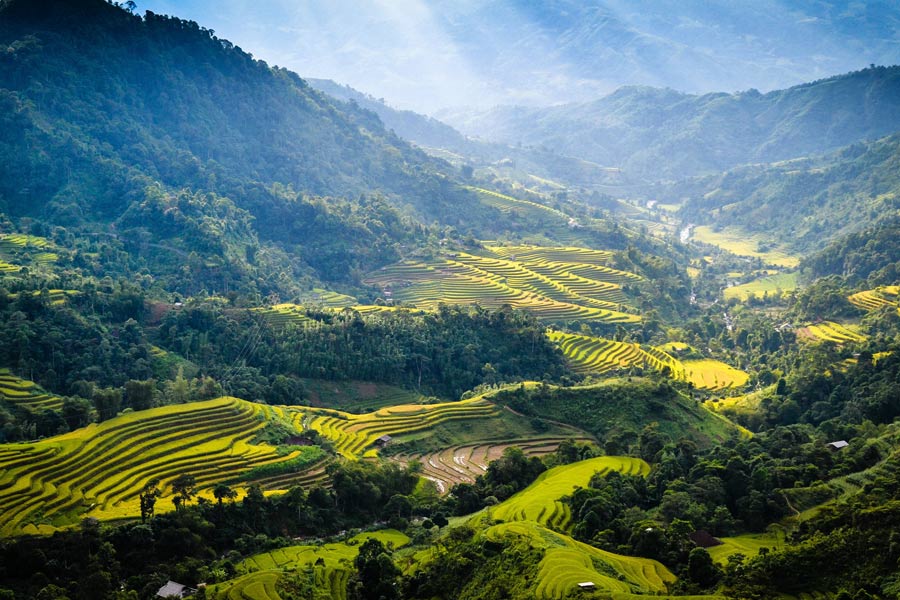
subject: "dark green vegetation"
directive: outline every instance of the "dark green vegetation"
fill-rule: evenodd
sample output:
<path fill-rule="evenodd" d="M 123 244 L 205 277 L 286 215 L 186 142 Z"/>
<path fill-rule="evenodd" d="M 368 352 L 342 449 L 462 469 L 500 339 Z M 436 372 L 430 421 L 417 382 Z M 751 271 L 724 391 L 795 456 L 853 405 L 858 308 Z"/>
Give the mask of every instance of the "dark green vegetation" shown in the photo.
<path fill-rule="evenodd" d="M 885 227 L 895 229 L 894 220 L 900 208 L 900 138 L 894 135 L 872 142 L 858 142 L 823 157 L 792 160 L 773 164 L 748 166 L 713 176 L 678 182 L 663 189 L 661 195 L 677 202 L 688 199 L 679 213 L 685 221 L 696 223 L 715 223 L 719 226 L 737 225 L 750 231 L 767 233 L 773 241 L 788 243 L 798 251 L 820 250 L 825 242 L 859 230 L 866 226 L 877 226 L 886 219 Z M 845 270 L 836 269 L 827 271 L 865 277 L 859 270 L 866 266 L 855 262 L 849 253 L 839 252 L 848 263 Z M 859 233 L 862 239 L 871 240 L 874 232 Z M 820 267 L 816 275 L 825 274 Z"/>
<path fill-rule="evenodd" d="M 219 290 L 242 289 L 263 294 L 294 292 L 304 276 L 350 281 L 357 270 L 364 271 L 399 258 L 394 244 L 422 238 L 424 229 L 398 211 L 396 205 L 428 222 L 461 225 L 461 215 L 491 222 L 472 194 L 464 193 L 441 173 L 441 166 L 384 129 L 373 113 L 334 103 L 292 73 L 270 67 L 192 22 L 150 14 L 144 20 L 98 0 L 28 2 L 11 0 L 2 4 L 0 43 L 5 49 L 0 77 L 2 115 L 0 207 L 13 218 L 27 217 L 98 236 L 113 249 L 129 252 L 123 268 L 135 273 L 147 268 L 170 289 L 192 294 L 203 287 Z M 277 272 L 284 272 L 284 280 L 272 280 Z"/>
<path fill-rule="evenodd" d="M 315 90 L 293 73 L 264 64 L 194 23 L 125 9 L 97 0 L 7 0 L 0 2 L 0 422 L 0 530 L 17 537 L 0 541 L 0 598 L 149 600 L 166 580 L 217 585 L 197 594 L 213 599 L 390 598 L 636 598 L 648 596 L 897 598 L 900 371 L 897 186 L 898 69 L 873 68 L 779 92 L 689 95 L 632 87 L 587 105 L 516 111 L 508 126 L 528 118 L 524 142 L 548 145 L 536 150 L 473 143 L 440 123 L 379 106 L 363 96 L 345 104 Z M 752 259 L 672 239 L 689 222 L 749 231 L 760 247 Z M 634 189 L 635 197 L 615 198 L 577 186 L 722 171 L 726 173 Z M 798 291 L 723 296 L 724 285 L 783 275 L 802 284 Z M 569 313 L 552 303 L 581 295 L 626 319 L 603 323 L 600 310 Z M 768 245 L 792 242 L 800 272 L 773 272 Z M 363 540 L 346 531 L 381 524 L 403 531 Z M 560 157 L 554 150 L 624 167 L 624 174 Z M 516 293 L 490 296 L 492 311 L 474 303 L 488 286 Z M 585 340 L 603 344 L 603 368 L 591 368 L 594 352 Z M 522 311 L 541 303 L 553 334 L 533 315 Z M 576 590 L 582 578 L 596 578 L 595 593 Z M 716 373 L 740 373 L 730 388 Z M 327 557 L 309 558 L 331 537 Z"/>

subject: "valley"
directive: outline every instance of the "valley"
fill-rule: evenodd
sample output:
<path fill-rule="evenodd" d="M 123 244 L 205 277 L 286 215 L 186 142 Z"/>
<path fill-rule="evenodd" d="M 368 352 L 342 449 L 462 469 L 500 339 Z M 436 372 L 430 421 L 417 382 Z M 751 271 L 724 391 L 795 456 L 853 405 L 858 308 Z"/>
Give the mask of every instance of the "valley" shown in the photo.
<path fill-rule="evenodd" d="M 900 342 L 899 67 L 876 65 L 770 91 L 690 92 L 630 85 L 600 94 L 593 78 L 554 104 L 444 107 L 435 118 L 400 108 L 352 87 L 268 64 L 200 23 L 106 0 L 0 0 L 0 600 L 151 600 L 174 596 L 218 600 L 436 600 L 614 598 L 888 600 L 900 597 L 900 508 Z M 473 15 L 501 14 L 557 23 L 552 29 L 511 19 L 499 39 L 514 31 L 566 51 L 603 41 L 564 38 L 601 19 L 598 31 L 638 40 L 615 25 L 637 18 L 564 2 L 531 11 L 502 2 L 493 8 L 426 8 L 448 35 L 432 41 L 455 58 L 475 49 L 446 46 Z M 503 88 L 496 63 L 482 66 L 497 77 L 496 97 L 520 98 L 523 90 Z M 663 38 L 635 49 L 626 62 L 642 60 Z M 495 49 L 524 71 L 518 48 Z M 253 19 L 290 8 L 256 7 Z"/>

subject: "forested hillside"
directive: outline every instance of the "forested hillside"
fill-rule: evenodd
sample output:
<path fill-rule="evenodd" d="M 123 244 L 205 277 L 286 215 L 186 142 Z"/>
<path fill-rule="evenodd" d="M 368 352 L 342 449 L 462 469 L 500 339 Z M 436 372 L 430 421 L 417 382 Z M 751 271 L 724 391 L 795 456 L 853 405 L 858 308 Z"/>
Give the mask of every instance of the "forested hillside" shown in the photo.
<path fill-rule="evenodd" d="M 368 269 L 398 257 L 392 244 L 422 237 L 417 220 L 463 226 L 462 217 L 487 217 L 491 213 L 441 173 L 442 166 L 386 131 L 373 113 L 334 103 L 291 72 L 270 67 L 192 22 L 150 14 L 143 19 L 98 0 L 28 2 L 7 0 L 0 9 L 0 42 L 6 49 L 0 74 L 3 110 L 0 202 L 9 216 L 38 218 L 45 223 L 118 237 L 154 271 L 171 275 L 191 252 L 233 285 L 253 286 L 250 280 L 275 269 L 291 271 L 295 278 L 309 272 L 320 279 L 351 279 L 355 269 Z M 286 292 L 286 284 L 257 287 L 261 293 Z"/>
<path fill-rule="evenodd" d="M 792 160 L 772 164 L 745 166 L 710 177 L 684 180 L 658 189 L 660 200 L 683 204 L 678 214 L 684 221 L 692 223 L 714 223 L 718 226 L 738 226 L 749 231 L 764 232 L 775 241 L 788 243 L 798 251 L 821 249 L 825 242 L 896 216 L 900 207 L 900 137 L 893 135 L 871 142 L 860 142 L 821 157 Z"/>
<path fill-rule="evenodd" d="M 437 115 L 466 134 L 497 142 L 547 147 L 556 152 L 623 169 L 629 175 L 649 181 L 666 180 L 725 170 L 745 163 L 772 162 L 833 150 L 862 140 L 878 138 L 896 132 L 900 114 L 900 67 L 876 67 L 765 94 L 752 89 L 744 92 L 689 95 L 674 90 L 627 86 L 595 101 L 544 108 L 499 107 L 483 112 L 445 111 Z"/>

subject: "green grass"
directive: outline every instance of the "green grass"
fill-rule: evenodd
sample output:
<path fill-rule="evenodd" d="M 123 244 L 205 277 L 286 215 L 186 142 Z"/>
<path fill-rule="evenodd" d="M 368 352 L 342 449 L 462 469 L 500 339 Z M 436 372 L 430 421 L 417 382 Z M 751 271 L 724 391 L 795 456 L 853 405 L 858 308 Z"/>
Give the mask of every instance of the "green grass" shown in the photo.
<path fill-rule="evenodd" d="M 751 298 L 762 298 L 767 296 L 771 296 L 779 292 L 788 292 L 796 290 L 799 285 L 799 274 L 795 272 L 791 272 L 765 276 L 744 284 L 733 286 L 725 289 L 723 293 L 725 299 L 737 298 L 738 300 L 745 301 Z"/>
<path fill-rule="evenodd" d="M 355 413 L 370 412 L 387 407 L 405 404 L 422 404 L 426 398 L 420 394 L 390 385 L 357 381 L 333 381 L 313 379 L 302 379 L 307 394 L 302 403 L 315 407 L 329 407 Z"/>
<path fill-rule="evenodd" d="M 553 468 L 541 474 L 535 482 L 520 492 L 495 507 L 491 512 L 493 518 L 503 521 L 531 521 L 566 532 L 570 524 L 570 518 L 559 499 L 572 493 L 576 487 L 586 487 L 595 473 L 618 471 L 626 474 L 647 475 L 651 468 L 641 458 L 604 456 Z"/>
<path fill-rule="evenodd" d="M 748 557 L 756 556 L 761 548 L 767 548 L 774 550 L 783 547 L 785 543 L 782 532 L 768 532 L 759 534 L 749 534 L 733 537 L 718 538 L 724 543 L 707 549 L 714 561 L 721 565 L 725 565 L 729 556 L 740 553 Z"/>
<path fill-rule="evenodd" d="M 406 535 L 395 530 L 382 530 L 360 534 L 345 542 L 316 545 L 302 545 L 286 547 L 252 556 L 237 564 L 236 569 L 241 575 L 234 579 L 208 587 L 205 596 L 212 600 L 281 600 L 276 589 L 279 579 L 287 573 L 310 572 L 314 578 L 317 589 L 328 593 L 329 597 L 342 600 L 346 598 L 346 586 L 350 576 L 355 569 L 352 563 L 358 552 L 358 546 L 370 538 L 379 539 L 383 544 L 399 548 L 408 544 L 410 540 Z"/>

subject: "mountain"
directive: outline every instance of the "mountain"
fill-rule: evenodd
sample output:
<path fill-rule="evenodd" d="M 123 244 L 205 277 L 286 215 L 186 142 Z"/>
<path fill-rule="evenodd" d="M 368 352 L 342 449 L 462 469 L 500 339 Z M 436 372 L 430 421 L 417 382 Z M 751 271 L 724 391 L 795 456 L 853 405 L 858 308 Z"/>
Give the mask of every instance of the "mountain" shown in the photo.
<path fill-rule="evenodd" d="M 825 156 L 737 168 L 718 175 L 682 181 L 658 188 L 659 198 L 676 202 L 685 201 L 679 215 L 687 222 L 737 226 L 749 231 L 762 232 L 801 251 L 820 249 L 828 241 L 853 233 L 900 214 L 900 136 L 896 134 L 873 142 L 857 143 Z"/>
<path fill-rule="evenodd" d="M 100 0 L 9 0 L 0 5 L 0 120 L 0 209 L 15 220 L 36 219 L 48 225 L 102 232 L 153 265 L 153 273 L 174 275 L 194 252 L 201 269 L 218 271 L 213 288 L 258 285 L 263 293 L 290 291 L 269 276 L 280 271 L 329 280 L 351 280 L 354 274 L 399 258 L 394 245 L 421 236 L 421 222 L 465 227 L 462 217 L 487 217 L 492 213 L 447 177 L 447 164 L 431 158 L 388 131 L 373 113 L 333 101 L 287 70 L 272 68 L 193 22 L 148 13 L 144 19 Z M 188 293 L 201 288 L 181 279 L 181 289 Z"/>
<path fill-rule="evenodd" d="M 592 185 L 619 182 L 619 173 L 584 160 L 562 155 L 543 148 L 526 148 L 467 137 L 452 127 L 434 118 L 408 110 L 395 109 L 383 100 L 330 80 L 318 79 L 306 79 L 312 87 L 335 98 L 348 102 L 375 113 L 388 128 L 404 139 L 413 143 L 430 153 L 462 165 L 467 164 L 474 167 L 511 167 L 515 170 L 539 177 L 574 185 Z"/>
<path fill-rule="evenodd" d="M 861 140 L 880 138 L 900 130 L 900 67 L 875 67 L 764 94 L 752 90 L 734 94 L 720 93 L 690 95 L 667 89 L 628 86 L 592 102 L 539 108 L 501 106 L 484 112 L 444 111 L 436 115 L 464 133 L 499 142 L 546 147 L 555 152 L 596 162 L 653 181 L 721 171 L 746 163 L 771 162 L 834 150 Z"/>

